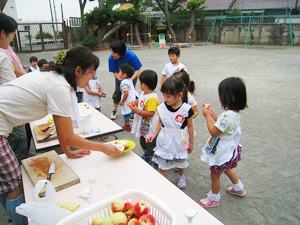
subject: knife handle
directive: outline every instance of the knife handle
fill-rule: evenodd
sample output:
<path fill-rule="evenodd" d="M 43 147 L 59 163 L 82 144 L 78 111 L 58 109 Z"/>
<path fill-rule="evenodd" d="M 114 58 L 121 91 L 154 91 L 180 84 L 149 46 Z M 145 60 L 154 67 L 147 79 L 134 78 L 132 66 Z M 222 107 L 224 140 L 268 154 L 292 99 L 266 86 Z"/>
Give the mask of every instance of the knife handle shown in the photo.
<path fill-rule="evenodd" d="M 52 173 L 48 173 L 47 177 L 47 181 L 48 179 L 50 181 Z"/>
<path fill-rule="evenodd" d="M 52 135 L 49 133 L 46 137 L 45 136 L 43 140 L 49 139 L 48 138 Z"/>
<path fill-rule="evenodd" d="M 42 130 L 43 132 L 47 131 L 50 127 L 49 125 L 48 127 L 47 127 Z"/>

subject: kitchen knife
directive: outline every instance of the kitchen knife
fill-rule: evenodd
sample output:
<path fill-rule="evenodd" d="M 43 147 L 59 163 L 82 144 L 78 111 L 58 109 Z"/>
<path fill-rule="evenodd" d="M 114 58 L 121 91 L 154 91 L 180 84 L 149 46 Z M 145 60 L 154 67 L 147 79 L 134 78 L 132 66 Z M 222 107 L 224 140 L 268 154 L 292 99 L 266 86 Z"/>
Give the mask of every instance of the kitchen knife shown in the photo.
<path fill-rule="evenodd" d="M 49 180 L 50 182 L 51 176 L 54 172 L 55 174 L 55 168 L 56 170 L 55 166 L 55 163 L 51 163 L 48 173 L 47 180 Z"/>
<path fill-rule="evenodd" d="M 47 140 L 48 138 L 56 133 L 56 129 L 52 131 L 45 137 L 44 136 L 44 140 Z"/>
<path fill-rule="evenodd" d="M 48 129 L 53 127 L 54 125 L 54 123 L 51 124 L 42 130 L 44 132 L 48 130 Z"/>

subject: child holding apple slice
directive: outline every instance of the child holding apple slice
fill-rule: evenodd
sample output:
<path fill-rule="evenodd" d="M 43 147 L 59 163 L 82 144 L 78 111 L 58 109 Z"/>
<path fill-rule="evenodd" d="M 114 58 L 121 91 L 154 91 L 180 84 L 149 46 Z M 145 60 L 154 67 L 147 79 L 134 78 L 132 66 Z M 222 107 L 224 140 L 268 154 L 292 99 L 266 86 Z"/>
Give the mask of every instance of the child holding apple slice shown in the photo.
<path fill-rule="evenodd" d="M 159 119 L 152 135 L 148 136 L 145 142 L 153 142 L 157 135 L 156 146 L 154 152 L 153 161 L 159 165 L 159 172 L 163 175 L 165 175 L 167 170 L 178 168 L 178 187 L 182 189 L 186 187 L 186 178 L 184 174 L 184 169 L 188 167 L 188 154 L 192 153 L 194 142 L 194 136 L 193 117 L 194 113 L 191 106 L 187 102 L 187 90 L 182 80 L 176 76 L 168 77 L 163 84 L 161 89 L 165 102 L 159 105 L 157 109 L 158 111 Z"/>
<path fill-rule="evenodd" d="M 140 144 L 145 154 L 141 157 L 147 162 L 150 163 L 151 166 L 157 169 L 157 164 L 151 161 L 154 153 L 153 150 L 156 145 L 156 141 L 151 142 L 148 143 L 145 141 L 148 136 L 152 135 L 155 127 L 158 120 L 157 113 L 157 108 L 159 104 L 158 97 L 155 91 L 157 84 L 157 75 L 154 71 L 150 70 L 146 70 L 141 73 L 139 77 L 140 83 L 140 87 L 143 92 L 141 94 L 138 100 L 128 103 L 128 105 L 135 114 L 134 121 L 133 121 L 131 133 L 140 138 Z"/>

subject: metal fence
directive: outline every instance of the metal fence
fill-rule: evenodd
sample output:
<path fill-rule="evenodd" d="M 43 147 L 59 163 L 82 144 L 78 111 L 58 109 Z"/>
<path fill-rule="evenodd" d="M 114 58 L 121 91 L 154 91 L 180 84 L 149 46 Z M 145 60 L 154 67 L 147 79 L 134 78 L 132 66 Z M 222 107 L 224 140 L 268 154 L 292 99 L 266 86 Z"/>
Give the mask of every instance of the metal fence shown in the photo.
<path fill-rule="evenodd" d="M 15 47 L 17 52 L 34 52 L 50 50 L 58 50 L 67 48 L 67 31 L 65 23 L 19 23 L 18 28 L 16 34 L 16 38 Z"/>

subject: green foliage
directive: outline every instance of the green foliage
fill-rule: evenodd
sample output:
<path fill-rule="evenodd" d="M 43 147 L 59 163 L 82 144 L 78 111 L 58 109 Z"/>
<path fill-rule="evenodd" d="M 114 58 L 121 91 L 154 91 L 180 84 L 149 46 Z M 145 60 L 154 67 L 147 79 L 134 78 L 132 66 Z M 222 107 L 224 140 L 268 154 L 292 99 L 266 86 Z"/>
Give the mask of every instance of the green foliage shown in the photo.
<path fill-rule="evenodd" d="M 172 24 L 179 27 L 187 25 L 186 24 L 186 22 L 189 18 L 189 14 L 187 10 L 180 10 L 175 12 L 174 12 L 170 14 L 170 16 L 171 24 Z"/>
<path fill-rule="evenodd" d="M 241 16 L 242 14 L 242 10 L 238 9 L 240 8 L 235 7 L 229 12 L 229 16 Z"/>
<path fill-rule="evenodd" d="M 84 37 L 82 43 L 81 43 L 82 45 L 91 49 L 96 48 L 98 45 L 97 37 L 92 34 L 94 33 L 90 33 Z"/>
<path fill-rule="evenodd" d="M 204 3 L 207 1 L 205 0 L 191 0 L 187 3 L 187 7 L 190 9 L 193 8 L 197 9 L 199 7 Z"/>
<path fill-rule="evenodd" d="M 43 32 L 43 34 L 42 32 L 44 40 L 46 38 L 53 38 L 53 34 L 52 36 L 51 34 L 47 32 Z M 41 35 L 40 31 L 36 34 L 35 38 L 37 39 L 41 39 Z"/>
<path fill-rule="evenodd" d="M 236 16 L 242 16 L 242 12 L 239 8 L 235 7 L 229 12 L 229 16 L 235 17 Z M 227 20 L 226 19 L 225 24 L 236 23 L 240 23 L 241 21 L 241 19 L 239 18 L 231 18 Z"/>

